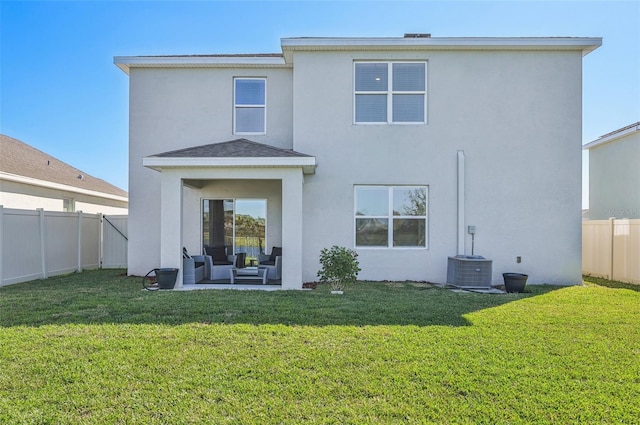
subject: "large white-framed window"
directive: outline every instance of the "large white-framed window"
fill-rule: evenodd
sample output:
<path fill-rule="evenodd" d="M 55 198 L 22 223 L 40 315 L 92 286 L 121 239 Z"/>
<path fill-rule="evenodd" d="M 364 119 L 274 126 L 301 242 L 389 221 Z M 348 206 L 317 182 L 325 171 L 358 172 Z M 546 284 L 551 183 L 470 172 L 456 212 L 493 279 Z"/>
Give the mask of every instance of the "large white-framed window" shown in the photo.
<path fill-rule="evenodd" d="M 266 134 L 266 78 L 235 77 L 234 80 L 234 113 L 233 122 L 234 134 L 247 134 L 251 135 L 262 134 Z"/>
<path fill-rule="evenodd" d="M 428 210 L 428 186 L 404 186 L 356 185 L 354 191 L 355 247 L 360 248 L 427 248 Z"/>
<path fill-rule="evenodd" d="M 411 62 L 367 62 L 355 61 L 354 66 L 354 123 L 359 124 L 424 124 L 428 121 L 426 115 L 427 107 L 426 83 L 427 79 L 427 61 Z"/>
<path fill-rule="evenodd" d="M 251 265 L 251 259 L 256 263 L 260 254 L 265 254 L 267 235 L 267 199 L 253 198 L 232 198 L 228 199 L 202 198 L 202 239 L 203 247 L 228 247 L 226 252 L 235 254 L 244 253 L 246 264 Z"/>

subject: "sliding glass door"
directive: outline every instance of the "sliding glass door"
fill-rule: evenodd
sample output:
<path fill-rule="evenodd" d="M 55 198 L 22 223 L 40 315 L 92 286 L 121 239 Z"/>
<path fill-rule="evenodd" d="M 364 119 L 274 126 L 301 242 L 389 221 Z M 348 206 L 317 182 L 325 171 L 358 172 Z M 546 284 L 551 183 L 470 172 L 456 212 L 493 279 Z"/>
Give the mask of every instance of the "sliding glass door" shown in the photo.
<path fill-rule="evenodd" d="M 202 207 L 202 225 L 203 245 L 212 247 L 219 246 L 227 246 L 229 253 L 244 253 L 246 257 L 245 265 L 257 264 L 258 254 L 264 253 L 266 238 L 266 199 L 204 199 Z"/>

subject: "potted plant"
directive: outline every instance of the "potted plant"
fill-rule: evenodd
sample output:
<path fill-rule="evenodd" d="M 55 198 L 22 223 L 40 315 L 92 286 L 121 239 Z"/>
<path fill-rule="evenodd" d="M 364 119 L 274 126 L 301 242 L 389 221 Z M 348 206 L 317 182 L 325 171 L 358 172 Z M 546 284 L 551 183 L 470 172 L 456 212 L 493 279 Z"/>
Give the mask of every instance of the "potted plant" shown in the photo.
<path fill-rule="evenodd" d="M 330 284 L 332 289 L 331 294 L 343 294 L 345 284 L 355 282 L 359 271 L 361 270 L 357 259 L 358 255 L 355 251 L 347 248 L 333 245 L 330 249 L 324 248 L 321 251 L 319 260 L 322 267 L 317 274 L 321 282 Z"/>
<path fill-rule="evenodd" d="M 524 292 L 525 287 L 528 275 L 519 273 L 503 273 L 503 277 L 505 285 L 505 291 L 508 293 L 519 293 Z"/>

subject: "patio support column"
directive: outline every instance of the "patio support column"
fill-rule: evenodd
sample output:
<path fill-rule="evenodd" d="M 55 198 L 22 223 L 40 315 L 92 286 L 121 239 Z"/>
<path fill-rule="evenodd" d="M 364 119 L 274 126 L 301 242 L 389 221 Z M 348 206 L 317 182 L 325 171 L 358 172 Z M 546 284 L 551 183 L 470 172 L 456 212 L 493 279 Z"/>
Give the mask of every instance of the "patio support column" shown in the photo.
<path fill-rule="evenodd" d="M 287 169 L 282 179 L 282 244 L 283 250 L 282 273 L 282 289 L 302 289 L 302 238 L 303 224 L 302 220 L 303 206 L 303 176 L 302 169 L 298 168 Z"/>
<path fill-rule="evenodd" d="M 176 268 L 180 270 L 177 279 L 175 287 L 178 288 L 182 286 L 182 214 L 183 186 L 181 176 L 178 171 L 170 169 L 164 169 L 161 174 L 160 227 L 160 263 L 158 266 L 162 268 Z"/>

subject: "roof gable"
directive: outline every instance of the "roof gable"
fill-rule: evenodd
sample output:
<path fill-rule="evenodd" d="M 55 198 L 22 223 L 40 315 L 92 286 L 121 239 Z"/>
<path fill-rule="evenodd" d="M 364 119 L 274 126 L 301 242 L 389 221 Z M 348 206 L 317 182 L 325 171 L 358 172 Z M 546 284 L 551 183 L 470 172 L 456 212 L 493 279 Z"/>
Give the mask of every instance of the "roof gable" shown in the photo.
<path fill-rule="evenodd" d="M 152 155 L 152 157 L 175 158 L 276 158 L 299 157 L 310 157 L 310 155 L 299 153 L 292 150 L 283 149 L 245 139 L 238 139 L 230 141 L 210 144 L 176 150 Z"/>
<path fill-rule="evenodd" d="M 143 165 L 150 168 L 160 171 L 165 168 L 184 168 L 201 167 L 263 168 L 281 167 L 286 168 L 301 168 L 305 174 L 315 174 L 316 162 L 316 157 L 291 150 L 278 148 L 244 139 L 237 139 L 231 141 L 204 145 L 161 153 L 143 158 Z"/>

